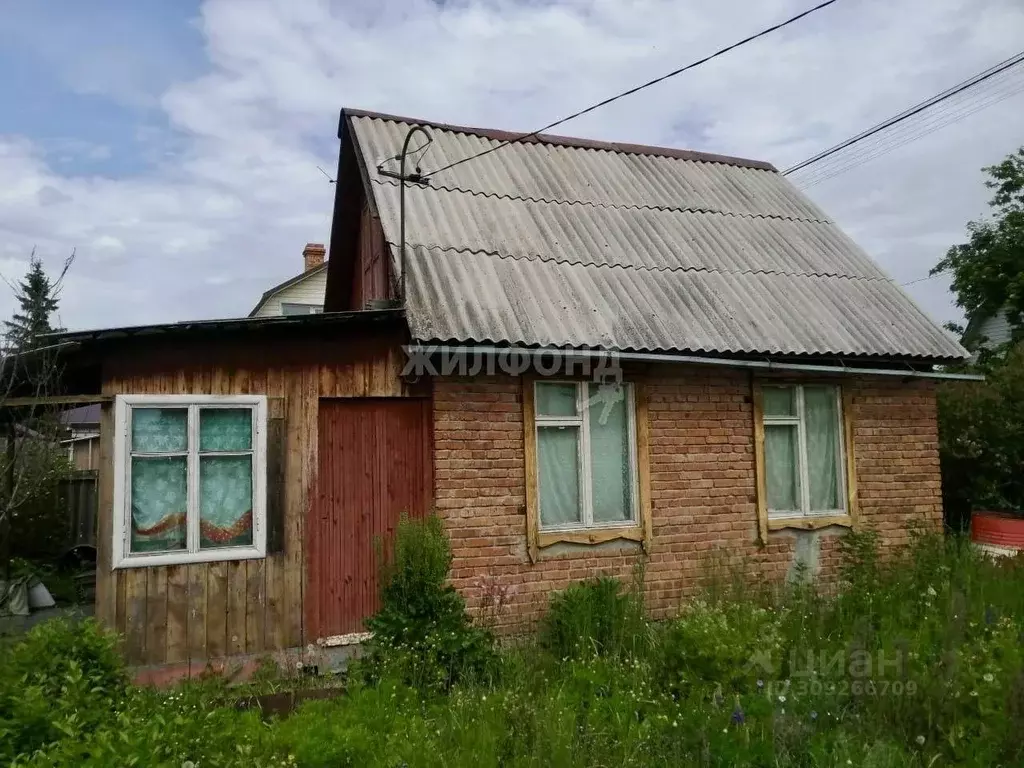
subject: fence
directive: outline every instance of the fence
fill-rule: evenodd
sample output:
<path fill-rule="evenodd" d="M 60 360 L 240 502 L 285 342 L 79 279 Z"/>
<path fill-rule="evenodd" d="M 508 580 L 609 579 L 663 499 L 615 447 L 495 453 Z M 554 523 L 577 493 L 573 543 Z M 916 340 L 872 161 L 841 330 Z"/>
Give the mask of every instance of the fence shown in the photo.
<path fill-rule="evenodd" d="M 71 477 L 61 481 L 59 491 L 62 506 L 68 512 L 68 548 L 85 545 L 96 547 L 97 489 L 97 470 L 82 470 L 74 473 Z"/>

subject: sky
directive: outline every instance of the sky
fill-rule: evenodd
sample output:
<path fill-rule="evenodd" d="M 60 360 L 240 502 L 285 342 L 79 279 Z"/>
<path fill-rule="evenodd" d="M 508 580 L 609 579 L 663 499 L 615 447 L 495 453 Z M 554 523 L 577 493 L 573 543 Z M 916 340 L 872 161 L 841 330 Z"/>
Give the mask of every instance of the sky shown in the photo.
<path fill-rule="evenodd" d="M 687 63 L 811 6 L 813 0 L 720 0 L 710 4 L 673 0 L 204 0 L 0 0 L 0 277 L 14 283 L 25 273 L 32 249 L 55 273 L 73 249 L 76 257 L 62 288 L 60 322 L 75 329 L 247 315 L 265 289 L 301 271 L 303 244 L 328 241 L 334 189 L 317 168 L 336 167 L 338 110 L 347 106 L 458 124 L 527 131 Z M 565 135 L 694 149 L 767 160 L 781 170 L 1018 52 L 1024 39 L 1024 3 L 1014 0 L 841 0 L 801 21 L 701 67 L 558 128 Z M 1024 143 L 1024 90 L 987 108 L 805 190 L 900 284 L 922 279 L 950 246 L 964 240 L 966 222 L 986 213 L 989 194 L 981 170 Z M 945 277 L 906 285 L 905 290 L 938 321 L 960 319 Z M 0 317 L 13 312 L 12 291 L 0 283 Z"/>

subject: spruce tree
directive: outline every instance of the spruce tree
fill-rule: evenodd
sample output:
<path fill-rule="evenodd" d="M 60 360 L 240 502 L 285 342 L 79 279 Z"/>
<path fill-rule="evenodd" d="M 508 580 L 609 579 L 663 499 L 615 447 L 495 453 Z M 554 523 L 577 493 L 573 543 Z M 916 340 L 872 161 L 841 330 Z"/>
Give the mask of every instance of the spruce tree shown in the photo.
<path fill-rule="evenodd" d="M 41 261 L 33 252 L 30 258 L 30 266 L 25 277 L 15 289 L 15 295 L 21 310 L 14 313 L 11 320 L 5 322 L 6 329 L 5 336 L 7 348 L 12 351 L 23 351 L 43 346 L 48 342 L 42 335 L 62 330 L 51 325 L 51 316 L 57 311 L 59 303 L 59 281 L 53 283 L 44 270 Z"/>

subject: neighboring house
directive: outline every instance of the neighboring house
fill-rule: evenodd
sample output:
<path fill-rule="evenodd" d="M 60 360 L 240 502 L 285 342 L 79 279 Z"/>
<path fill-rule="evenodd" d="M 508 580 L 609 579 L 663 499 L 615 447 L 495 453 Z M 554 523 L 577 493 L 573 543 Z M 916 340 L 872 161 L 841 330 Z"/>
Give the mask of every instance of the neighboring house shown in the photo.
<path fill-rule="evenodd" d="M 270 317 L 284 315 L 300 315 L 321 313 L 323 309 L 328 264 L 325 260 L 326 251 L 323 245 L 318 243 L 307 243 L 303 251 L 304 267 L 303 272 L 266 291 L 248 317 Z"/>
<path fill-rule="evenodd" d="M 97 616 L 123 634 L 129 661 L 196 673 L 211 659 L 289 649 L 302 656 L 355 637 L 376 602 L 376 541 L 392 533 L 401 512 L 440 514 L 453 541 L 452 582 L 477 608 L 484 576 L 515 594 L 499 625 L 508 632 L 528 628 L 544 610 L 551 592 L 598 573 L 627 578 L 643 557 L 647 605 L 654 616 L 668 616 L 720 565 L 769 584 L 801 571 L 835 577 L 839 537 L 852 526 L 877 530 L 884 548 L 907 542 L 912 523 L 938 528 L 942 520 L 934 367 L 966 358 L 965 350 L 929 318 L 819 209 L 768 163 L 679 150 L 542 136 L 513 144 L 406 186 L 406 264 L 402 264 L 396 156 L 414 120 L 346 110 L 339 129 L 341 141 L 324 315 L 260 318 L 69 333 L 68 367 L 76 392 L 103 399 Z M 437 166 L 495 148 L 515 133 L 420 123 L 431 132 Z M 399 309 L 364 310 L 393 300 Z"/>
<path fill-rule="evenodd" d="M 990 314 L 977 314 L 970 318 L 962 339 L 964 345 L 974 351 L 997 348 L 1011 341 L 1013 334 L 1013 328 L 1006 311 L 1001 310 Z"/>
<path fill-rule="evenodd" d="M 66 447 L 69 459 L 77 470 L 97 470 L 99 465 L 99 443 L 101 408 L 100 404 L 90 404 L 61 412 L 60 417 L 61 424 L 67 429 L 67 437 L 60 442 Z"/>

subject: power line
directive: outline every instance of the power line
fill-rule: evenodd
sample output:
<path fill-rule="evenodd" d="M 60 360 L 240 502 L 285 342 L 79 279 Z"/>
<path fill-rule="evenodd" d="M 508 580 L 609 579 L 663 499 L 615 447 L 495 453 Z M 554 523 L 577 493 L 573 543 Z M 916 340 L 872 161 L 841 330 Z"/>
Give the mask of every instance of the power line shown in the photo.
<path fill-rule="evenodd" d="M 956 123 L 988 107 L 996 104 L 1024 91 L 1024 81 L 1009 89 L 985 95 L 993 97 L 971 105 L 960 111 L 954 110 L 937 116 L 938 120 L 932 120 L 923 124 L 918 130 L 907 135 L 896 137 L 896 140 L 886 143 L 882 142 L 872 145 L 866 145 L 865 151 L 852 157 L 822 168 L 816 169 L 817 173 L 797 182 L 802 189 L 806 189 L 839 175 L 943 128 Z"/>
<path fill-rule="evenodd" d="M 1012 67 L 1024 61 L 1024 51 L 1017 54 L 970 78 L 878 124 L 783 171 L 783 175 L 789 175 L 857 143 L 910 118 Z"/>
<path fill-rule="evenodd" d="M 423 175 L 423 179 L 494 152 L 508 145 L 534 137 L 557 126 L 589 113 L 620 99 L 638 92 L 702 65 L 722 55 L 764 36 L 781 29 L 817 11 L 833 4 L 838 0 L 827 0 L 788 19 L 765 29 L 680 68 L 630 89 L 617 94 L 535 130 L 517 137 L 503 141 L 483 151 L 456 161 Z"/>
<path fill-rule="evenodd" d="M 936 278 L 944 275 L 948 272 L 945 270 L 927 275 L 907 282 L 901 283 L 901 287 L 905 287 Z"/>
<path fill-rule="evenodd" d="M 1011 79 L 1014 73 L 1004 72 L 1000 81 L 990 81 L 979 86 L 978 90 L 960 93 L 956 98 L 937 107 L 935 112 L 920 115 L 919 120 L 906 122 L 894 127 L 888 134 L 877 134 L 874 139 L 842 153 L 833 155 L 811 169 L 809 175 L 801 175 L 802 184 L 811 184 L 820 176 L 826 176 L 841 166 L 853 166 L 864 160 L 871 159 L 890 150 L 928 134 L 933 130 L 958 121 L 988 106 L 1014 94 L 1024 87 L 1024 78 Z"/>

